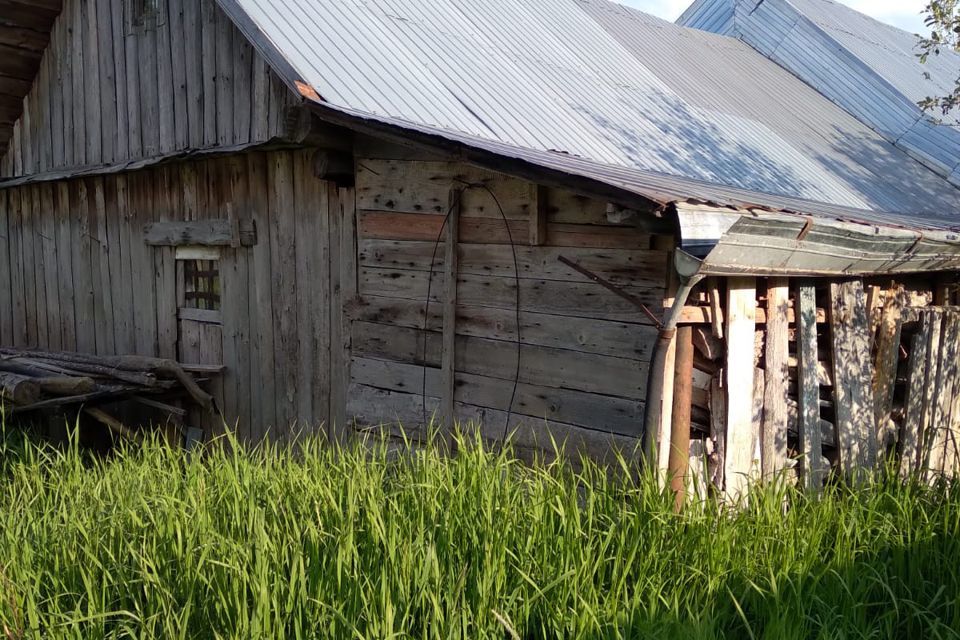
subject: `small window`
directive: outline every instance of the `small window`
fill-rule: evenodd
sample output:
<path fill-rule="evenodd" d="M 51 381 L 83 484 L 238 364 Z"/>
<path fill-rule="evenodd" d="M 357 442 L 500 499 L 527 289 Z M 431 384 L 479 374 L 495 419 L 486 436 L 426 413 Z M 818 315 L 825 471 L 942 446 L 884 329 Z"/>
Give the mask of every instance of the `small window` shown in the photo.
<path fill-rule="evenodd" d="M 219 262 L 215 260 L 183 260 L 183 308 L 211 311 L 219 311 L 221 307 L 221 291 Z"/>
<path fill-rule="evenodd" d="M 162 18 L 164 15 L 164 4 L 165 0 L 127 0 L 127 14 L 129 30 L 132 32 L 138 31 L 153 30 L 165 22 Z"/>

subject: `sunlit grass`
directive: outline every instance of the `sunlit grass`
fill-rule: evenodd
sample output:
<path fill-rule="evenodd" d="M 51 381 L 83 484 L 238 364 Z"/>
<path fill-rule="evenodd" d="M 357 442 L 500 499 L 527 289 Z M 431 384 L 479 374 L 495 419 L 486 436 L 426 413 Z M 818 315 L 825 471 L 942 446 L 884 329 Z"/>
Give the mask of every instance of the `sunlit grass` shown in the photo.
<path fill-rule="evenodd" d="M 955 492 L 884 480 L 859 491 L 835 488 L 813 501 L 789 491 L 754 493 L 746 510 L 726 511 L 709 502 L 674 516 L 671 499 L 652 483 L 605 472 L 589 464 L 577 472 L 560 462 L 531 469 L 503 453 L 468 441 L 454 458 L 428 447 L 407 456 L 390 455 L 385 446 L 358 446 L 339 451 L 308 441 L 295 451 L 266 447 L 249 454 L 238 447 L 213 447 L 203 455 L 191 455 L 154 443 L 99 460 L 74 448 L 46 449 L 10 430 L 0 441 L 0 618 L 6 638 L 717 638 L 960 638 L 960 499 Z"/>

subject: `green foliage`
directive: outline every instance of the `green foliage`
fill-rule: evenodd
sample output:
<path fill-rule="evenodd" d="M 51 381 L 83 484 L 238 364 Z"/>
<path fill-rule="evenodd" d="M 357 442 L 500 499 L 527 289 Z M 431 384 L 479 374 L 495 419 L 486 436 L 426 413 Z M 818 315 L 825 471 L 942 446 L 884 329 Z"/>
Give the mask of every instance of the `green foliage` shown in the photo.
<path fill-rule="evenodd" d="M 960 0 L 930 0 L 925 9 L 925 24 L 930 30 L 930 37 L 921 37 L 919 44 L 920 52 L 919 56 L 922 63 L 926 63 L 931 55 L 940 55 L 943 50 L 960 51 L 960 4 Z M 927 97 L 919 105 L 926 111 L 938 111 L 945 116 L 960 106 L 960 69 L 957 69 L 958 77 L 953 91 L 947 95 Z"/>
<path fill-rule="evenodd" d="M 577 473 L 561 462 L 526 468 L 505 452 L 492 452 L 474 441 L 462 442 L 456 458 L 429 447 L 404 456 L 393 455 L 383 446 L 357 446 L 340 452 L 311 441 L 296 450 L 265 447 L 251 453 L 227 444 L 193 456 L 155 443 L 121 452 L 108 460 L 94 459 L 73 447 L 54 451 L 9 432 L 0 442 L 0 625 L 6 638 L 772 638 L 960 638 L 960 500 L 956 491 L 885 481 L 858 491 L 836 488 L 813 500 L 786 490 L 754 493 L 746 510 L 726 512 L 713 503 L 701 504 L 676 517 L 671 500 L 650 481 L 604 472 L 588 463 Z"/>

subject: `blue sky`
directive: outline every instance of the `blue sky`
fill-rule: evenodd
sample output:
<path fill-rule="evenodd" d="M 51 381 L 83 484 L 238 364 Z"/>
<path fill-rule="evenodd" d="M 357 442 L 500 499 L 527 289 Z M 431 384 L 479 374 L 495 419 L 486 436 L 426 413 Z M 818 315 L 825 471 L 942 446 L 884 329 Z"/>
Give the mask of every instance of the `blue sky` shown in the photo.
<path fill-rule="evenodd" d="M 924 28 L 921 13 L 926 3 L 925 0 L 838 0 L 857 10 L 872 16 L 880 20 L 914 33 L 923 32 Z M 624 4 L 635 7 L 668 20 L 675 20 L 694 0 L 616 0 Z"/>

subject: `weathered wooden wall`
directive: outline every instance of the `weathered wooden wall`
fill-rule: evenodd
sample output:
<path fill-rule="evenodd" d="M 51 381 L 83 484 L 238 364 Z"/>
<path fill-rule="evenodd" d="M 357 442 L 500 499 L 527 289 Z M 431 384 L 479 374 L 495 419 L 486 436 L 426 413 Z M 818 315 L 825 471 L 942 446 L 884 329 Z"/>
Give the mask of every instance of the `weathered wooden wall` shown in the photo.
<path fill-rule="evenodd" d="M 156 221 L 218 219 L 256 222 L 257 242 L 253 247 L 221 247 L 223 393 L 222 402 L 229 421 L 241 416 L 240 435 L 256 441 L 270 429 L 282 436 L 296 419 L 309 431 L 331 415 L 331 323 L 340 319 L 330 306 L 334 293 L 330 277 L 331 246 L 338 251 L 339 241 L 341 209 L 352 211 L 351 192 L 314 178 L 311 151 L 256 153 L 164 166 L 137 172 L 10 188 L 0 191 L 0 344 L 111 354 L 178 356 L 178 307 L 174 247 L 146 245 L 144 227 Z"/>
<path fill-rule="evenodd" d="M 352 352 L 349 414 L 361 424 L 398 423 L 412 430 L 441 407 L 447 387 L 454 387 L 456 418 L 481 423 L 486 436 L 499 439 L 505 430 L 523 426 L 517 437 L 520 444 L 550 448 L 550 433 L 574 448 L 587 448 L 596 453 L 609 443 L 632 447 L 640 434 L 651 351 L 657 331 L 640 309 L 559 261 L 563 256 L 615 283 L 656 310 L 663 308 L 668 253 L 652 249 L 653 238 L 632 226 L 608 224 L 606 204 L 454 163 L 357 159 L 358 295 L 352 306 Z M 450 208 L 450 190 L 474 184 L 464 192 L 460 206 L 455 331 L 443 314 L 452 294 L 446 280 L 448 247 L 443 222 Z M 517 289 L 518 284 L 521 351 L 518 389 L 512 407 L 510 403 L 517 372 Z M 455 377 L 444 371 L 445 355 L 455 361 Z M 429 288 L 430 296 L 428 331 L 422 332 Z M 509 235 L 498 202 L 509 223 Z"/>
<path fill-rule="evenodd" d="M 185 150 L 263 142 L 282 134 L 287 110 L 295 98 L 212 0 L 158 0 L 161 13 L 155 23 L 140 27 L 131 25 L 128 0 L 66 0 L 32 87 L 24 102 L 23 114 L 15 124 L 13 140 L 0 163 L 0 177 L 28 175 L 63 168 L 99 165 L 159 156 Z"/>

